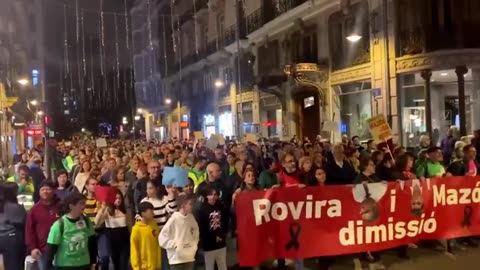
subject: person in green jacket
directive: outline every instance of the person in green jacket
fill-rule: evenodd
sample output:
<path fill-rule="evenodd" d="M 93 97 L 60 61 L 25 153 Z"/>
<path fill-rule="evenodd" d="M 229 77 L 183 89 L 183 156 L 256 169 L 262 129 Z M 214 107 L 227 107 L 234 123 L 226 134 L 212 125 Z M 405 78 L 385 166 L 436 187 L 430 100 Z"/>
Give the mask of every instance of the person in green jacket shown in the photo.
<path fill-rule="evenodd" d="M 65 157 L 64 161 L 63 159 L 63 164 L 66 171 L 69 173 L 71 172 L 73 167 L 75 164 L 74 160 L 75 160 L 76 153 L 75 150 L 71 150 L 69 153 L 69 155 Z"/>
<path fill-rule="evenodd" d="M 266 169 L 261 172 L 259 176 L 259 185 L 260 189 L 268 189 L 272 187 L 273 186 L 278 184 L 278 181 L 276 173 L 274 170 L 275 168 L 275 163 L 273 159 L 269 157 L 264 160 L 264 164 Z"/>
<path fill-rule="evenodd" d="M 188 178 L 191 179 L 194 183 L 194 190 L 203 182 L 206 180 L 206 173 L 205 169 L 207 164 L 207 159 L 203 157 L 198 157 L 198 158 L 195 163 L 195 166 L 190 170 L 188 174 Z"/>
<path fill-rule="evenodd" d="M 33 195 L 35 190 L 34 187 L 34 183 L 32 177 L 28 176 L 30 171 L 28 165 L 22 165 L 18 167 L 17 173 L 7 179 L 7 182 L 15 182 L 18 186 L 18 196 L 17 196 L 19 203 L 23 205 L 26 210 L 28 210 L 32 208 L 34 204 Z"/>
<path fill-rule="evenodd" d="M 427 150 L 428 159 L 423 166 L 419 166 L 416 170 L 416 176 L 419 177 L 423 177 L 428 178 L 444 176 L 446 172 L 446 171 L 442 163 L 443 163 L 443 155 L 440 148 L 438 147 L 432 147 Z"/>

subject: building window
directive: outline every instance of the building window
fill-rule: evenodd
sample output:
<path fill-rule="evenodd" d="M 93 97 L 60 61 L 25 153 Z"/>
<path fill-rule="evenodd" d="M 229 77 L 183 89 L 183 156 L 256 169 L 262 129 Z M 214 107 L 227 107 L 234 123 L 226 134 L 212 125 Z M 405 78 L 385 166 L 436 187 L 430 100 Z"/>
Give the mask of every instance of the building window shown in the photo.
<path fill-rule="evenodd" d="M 448 130 L 453 127 L 460 129 L 460 124 L 458 86 L 458 79 L 454 69 L 436 71 L 432 71 L 430 96 L 431 112 L 432 136 L 431 140 L 433 145 L 439 145 Z M 414 148 L 419 146 L 421 137 L 427 130 L 426 125 L 427 121 L 426 117 L 425 82 L 420 73 L 406 74 L 399 76 L 399 104 L 401 119 L 401 136 L 403 145 Z M 480 69 L 470 69 L 465 75 L 465 95 L 466 115 L 465 123 L 467 134 L 472 134 L 474 129 L 478 129 L 480 125 L 480 94 L 477 90 L 480 86 Z"/>
<path fill-rule="evenodd" d="M 341 118 L 334 121 L 339 121 L 341 133 L 350 136 L 348 137 L 359 136 L 361 140 L 366 140 L 371 138 L 371 137 L 368 127 L 367 120 L 372 117 L 372 89 L 370 81 L 360 81 L 362 82 L 357 82 L 334 86 L 333 88 L 335 96 L 333 97 L 335 106 L 334 113 Z"/>

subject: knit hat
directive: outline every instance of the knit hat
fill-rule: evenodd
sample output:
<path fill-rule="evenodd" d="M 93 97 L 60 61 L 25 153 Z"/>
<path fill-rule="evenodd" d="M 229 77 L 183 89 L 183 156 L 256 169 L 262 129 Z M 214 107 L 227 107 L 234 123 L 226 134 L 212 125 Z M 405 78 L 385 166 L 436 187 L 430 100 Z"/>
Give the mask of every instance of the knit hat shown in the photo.
<path fill-rule="evenodd" d="M 44 187 L 48 187 L 52 189 L 56 189 L 56 186 L 54 182 L 50 180 L 44 180 L 40 185 L 39 190 Z"/>

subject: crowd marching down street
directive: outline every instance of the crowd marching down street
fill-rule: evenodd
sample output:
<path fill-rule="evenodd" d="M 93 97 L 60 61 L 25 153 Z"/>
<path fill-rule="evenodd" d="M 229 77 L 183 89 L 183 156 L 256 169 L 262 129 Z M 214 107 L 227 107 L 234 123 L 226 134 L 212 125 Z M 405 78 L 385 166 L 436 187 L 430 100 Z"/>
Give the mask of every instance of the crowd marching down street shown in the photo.
<path fill-rule="evenodd" d="M 451 130 L 436 147 L 425 135 L 417 149 L 409 149 L 390 143 L 376 145 L 372 139 L 362 144 L 357 136 L 350 138 L 343 136 L 341 143 L 331 143 L 319 136 L 311 141 L 305 138 L 301 143 L 296 137 L 286 143 L 265 140 L 241 142 L 229 137 L 219 140 L 172 140 L 167 142 L 147 141 L 107 140 L 107 145 L 99 146 L 93 138 L 59 143 L 52 148 L 51 163 L 54 173 L 50 180 L 45 176 L 41 151 L 34 149 L 21 151 L 15 155 L 10 175 L 0 185 L 0 243 L 2 247 L 4 270 L 32 269 L 45 270 L 53 269 L 152 270 L 191 270 L 202 267 L 208 270 L 224 270 L 228 269 L 227 252 L 236 252 L 226 248 L 229 242 L 240 234 L 237 225 L 243 217 L 237 215 L 236 203 L 241 193 L 278 189 L 374 183 L 431 178 L 439 176 L 476 176 L 479 171 L 480 131 L 472 138 L 460 138 Z M 331 269 L 336 264 L 337 256 L 321 256 L 314 258 L 271 258 L 278 269 L 295 268 Z M 459 250 L 477 246 L 477 237 L 470 236 L 455 239 L 427 241 L 453 259 Z M 385 269 L 381 251 L 349 255 L 356 270 L 368 264 L 369 269 Z M 424 244 L 416 242 L 393 249 L 401 260 L 409 260 L 409 250 Z M 271 267 L 270 262 L 255 267 Z"/>

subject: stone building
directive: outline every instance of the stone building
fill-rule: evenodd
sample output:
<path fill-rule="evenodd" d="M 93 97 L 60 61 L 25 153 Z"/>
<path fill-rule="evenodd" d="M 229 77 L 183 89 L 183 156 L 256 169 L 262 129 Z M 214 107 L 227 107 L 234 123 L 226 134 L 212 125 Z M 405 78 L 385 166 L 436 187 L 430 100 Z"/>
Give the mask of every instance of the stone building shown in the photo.
<path fill-rule="evenodd" d="M 148 91 L 138 79 L 137 95 L 142 92 L 145 99 L 159 106 L 149 106 L 156 117 L 150 124 L 165 131 L 165 136 L 189 136 L 190 132 L 202 130 L 206 136 L 214 132 L 226 135 L 235 135 L 248 132 L 267 137 L 290 138 L 294 135 L 313 138 L 318 134 L 338 139 L 341 134 L 358 135 L 363 141 L 371 137 L 365 121 L 373 115 L 384 114 L 391 126 L 396 140 L 407 146 L 416 147 L 420 135 L 429 132 L 436 143 L 450 126 L 457 126 L 464 136 L 480 128 L 480 117 L 478 111 L 479 91 L 478 86 L 480 57 L 479 20 L 475 14 L 480 11 L 480 2 L 473 0 L 448 1 L 444 0 L 253 0 L 176 0 L 157 2 L 158 10 L 152 9 L 152 14 L 163 15 L 152 34 L 158 42 L 158 52 L 150 59 L 159 69 L 158 76 L 150 75 L 150 80 L 158 79 L 158 87 Z M 143 30 L 143 40 L 149 32 L 147 22 Z M 137 7 L 145 6 L 146 0 L 137 0 Z M 170 105 L 164 104 L 163 99 L 172 101 Z M 141 47 L 148 51 L 148 45 Z"/>

